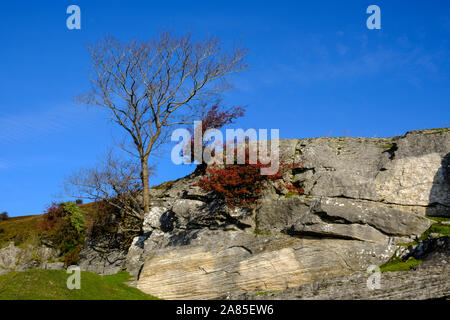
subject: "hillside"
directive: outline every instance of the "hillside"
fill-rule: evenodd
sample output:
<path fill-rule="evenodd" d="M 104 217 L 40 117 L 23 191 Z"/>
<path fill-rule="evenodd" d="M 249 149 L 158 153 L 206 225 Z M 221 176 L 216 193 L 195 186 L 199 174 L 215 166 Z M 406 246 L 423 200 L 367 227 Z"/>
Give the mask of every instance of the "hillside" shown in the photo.
<path fill-rule="evenodd" d="M 31 216 L 12 217 L 5 221 L 0 221 L 0 248 L 8 244 L 12 241 L 17 245 L 20 245 L 29 242 L 34 242 L 38 240 L 40 231 L 38 227 L 39 223 L 42 221 L 42 215 L 29 215 Z"/>

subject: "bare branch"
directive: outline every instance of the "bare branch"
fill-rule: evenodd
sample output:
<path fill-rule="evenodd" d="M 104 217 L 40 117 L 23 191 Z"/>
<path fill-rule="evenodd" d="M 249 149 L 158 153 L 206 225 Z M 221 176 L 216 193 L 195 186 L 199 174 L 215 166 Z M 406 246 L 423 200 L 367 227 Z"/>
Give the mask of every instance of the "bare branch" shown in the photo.
<path fill-rule="evenodd" d="M 134 150 L 121 146 L 127 153 L 137 157 L 140 168 L 145 211 L 149 211 L 149 190 L 148 163 L 150 155 L 167 140 L 169 128 L 187 122 L 189 111 L 196 115 L 204 103 L 218 99 L 225 89 L 229 88 L 226 79 L 228 75 L 244 70 L 246 66 L 243 61 L 246 55 L 246 50 L 239 48 L 227 51 L 222 48 L 218 39 L 211 38 L 200 41 L 194 40 L 191 35 L 177 36 L 163 31 L 156 39 L 149 41 L 132 41 L 123 43 L 111 37 L 107 37 L 88 47 L 92 62 L 91 79 L 91 91 L 81 98 L 87 104 L 108 109 L 112 120 L 125 130 Z"/>

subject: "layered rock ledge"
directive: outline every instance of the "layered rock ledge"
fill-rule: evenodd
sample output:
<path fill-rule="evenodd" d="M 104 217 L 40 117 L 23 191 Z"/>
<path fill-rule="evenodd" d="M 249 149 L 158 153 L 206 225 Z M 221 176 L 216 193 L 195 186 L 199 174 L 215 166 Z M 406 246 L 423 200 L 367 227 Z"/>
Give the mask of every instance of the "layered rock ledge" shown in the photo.
<path fill-rule="evenodd" d="M 280 140 L 280 147 L 283 155 L 293 160 L 304 159 L 304 167 L 284 176 L 285 180 L 303 188 L 306 192 L 301 196 L 293 196 L 268 186 L 259 205 L 252 211 L 227 208 L 222 201 L 193 185 L 201 178 L 194 173 L 184 178 L 152 189 L 152 210 L 143 219 L 142 234 L 135 238 L 127 252 L 114 253 L 114 265 L 104 258 L 100 264 L 96 259 L 80 261 L 83 267 L 94 271 L 113 272 L 125 268 L 135 276 L 137 287 L 145 292 L 167 299 L 215 299 L 227 297 L 236 297 L 260 291 L 295 292 L 295 298 L 308 298 L 312 297 L 301 287 L 330 279 L 338 298 L 352 298 L 352 289 L 361 298 L 367 297 L 357 289 L 367 278 L 365 271 L 369 265 L 380 265 L 389 260 L 398 248 L 398 243 L 412 242 L 428 229 L 433 222 L 425 216 L 450 217 L 450 129 L 410 131 L 404 136 L 389 138 L 325 138 Z M 389 274 L 388 278 L 407 286 L 423 287 L 428 281 L 433 287 L 437 280 L 446 282 L 444 286 L 430 291 L 429 297 L 448 296 L 448 277 L 442 278 L 449 269 L 421 271 L 420 281 L 409 273 Z M 391 286 L 392 292 L 384 295 L 380 293 L 376 298 L 396 298 L 394 291 L 402 291 L 400 287 Z M 342 279 L 355 285 L 339 296 Z M 317 298 L 332 298 L 332 294 L 328 293 Z"/>

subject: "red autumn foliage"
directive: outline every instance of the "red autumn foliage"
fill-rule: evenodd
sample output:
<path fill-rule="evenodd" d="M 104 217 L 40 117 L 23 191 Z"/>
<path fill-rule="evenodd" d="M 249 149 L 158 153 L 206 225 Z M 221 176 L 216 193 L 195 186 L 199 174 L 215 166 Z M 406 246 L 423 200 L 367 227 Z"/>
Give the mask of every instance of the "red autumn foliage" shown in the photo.
<path fill-rule="evenodd" d="M 194 161 L 194 133 L 202 137 L 205 132 L 210 129 L 219 129 L 225 125 L 231 124 L 238 118 L 244 116 L 245 111 L 244 107 L 240 106 L 235 106 L 225 109 L 217 105 L 214 105 L 208 108 L 205 104 L 202 114 L 201 119 L 202 123 L 202 127 L 195 127 L 192 134 L 191 143 L 191 161 Z M 205 146 L 203 144 L 203 149 Z"/>
<path fill-rule="evenodd" d="M 225 125 L 233 123 L 235 119 L 243 116 L 245 112 L 244 108 L 240 106 L 236 107 L 234 106 L 226 110 L 220 109 L 220 107 L 214 104 L 209 110 L 205 110 L 202 117 L 202 133 L 209 129 L 219 129 Z"/>
<path fill-rule="evenodd" d="M 304 189 L 290 184 L 285 184 L 282 179 L 284 173 L 295 168 L 301 167 L 301 162 L 289 163 L 280 160 L 279 166 L 279 170 L 276 174 L 270 175 L 261 175 L 261 168 L 270 167 L 270 164 L 263 165 L 259 160 L 253 164 L 249 163 L 249 150 L 247 145 L 245 152 L 245 164 L 240 164 L 212 165 L 207 168 L 205 163 L 201 163 L 197 168 L 200 172 L 204 173 L 203 177 L 196 185 L 201 187 L 205 192 L 214 192 L 225 200 L 227 204 L 233 207 L 250 207 L 254 205 L 260 197 L 265 182 L 270 181 L 275 182 L 275 186 L 279 189 L 285 188 L 291 192 L 302 194 Z M 219 129 L 225 125 L 233 123 L 238 118 L 243 116 L 245 111 L 243 107 L 233 107 L 225 110 L 214 104 L 210 109 L 203 111 L 202 122 L 202 126 L 194 128 L 194 133 L 202 136 L 209 129 Z M 237 141 L 229 141 L 223 147 L 224 154 L 228 148 L 233 148 L 236 156 L 236 151 Z M 194 161 L 194 137 L 191 138 L 191 161 Z M 244 142 L 248 143 L 248 139 Z"/>
<path fill-rule="evenodd" d="M 298 187 L 292 184 L 289 184 L 285 186 L 287 190 L 289 190 L 291 192 L 295 193 L 302 194 L 304 193 L 304 189 L 300 187 Z"/>
<path fill-rule="evenodd" d="M 43 217 L 43 219 L 39 227 L 44 231 L 48 231 L 53 230 L 60 226 L 64 221 L 64 215 L 65 217 L 64 211 L 61 206 L 61 205 L 56 203 L 52 203 L 47 209 Z"/>
<path fill-rule="evenodd" d="M 280 161 L 279 166 L 279 170 L 276 174 L 270 175 L 261 175 L 261 168 L 270 167 L 270 165 L 264 165 L 258 160 L 256 164 L 249 164 L 248 148 L 246 154 L 245 164 L 234 164 L 221 166 L 213 165 L 205 169 L 206 173 L 196 185 L 201 187 L 205 192 L 213 192 L 221 197 L 232 207 L 245 207 L 250 208 L 257 202 L 261 195 L 264 182 L 271 181 L 276 183 L 278 187 L 286 187 L 289 191 L 302 194 L 304 189 L 290 184 L 285 185 L 282 179 L 284 173 L 295 168 L 301 167 L 301 162 L 288 163 L 284 161 Z"/>

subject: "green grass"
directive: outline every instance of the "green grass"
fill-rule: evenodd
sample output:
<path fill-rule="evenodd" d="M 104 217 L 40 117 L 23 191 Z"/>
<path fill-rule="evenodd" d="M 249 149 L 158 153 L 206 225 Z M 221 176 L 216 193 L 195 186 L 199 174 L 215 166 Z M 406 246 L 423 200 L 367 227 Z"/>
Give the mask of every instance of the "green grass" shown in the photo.
<path fill-rule="evenodd" d="M 88 272 L 81 272 L 81 289 L 77 289 L 69 290 L 66 285 L 67 280 L 70 275 L 63 270 L 46 270 L 34 269 L 32 270 L 17 272 L 11 272 L 5 275 L 0 275 L 0 300 L 157 300 L 158 298 L 144 293 L 137 289 L 129 286 L 123 283 L 130 280 L 129 274 L 123 271 L 114 275 L 104 276 Z"/>
<path fill-rule="evenodd" d="M 433 220 L 439 223 L 450 221 L 450 218 L 444 217 L 438 217 L 426 216 L 426 218 Z"/>
<path fill-rule="evenodd" d="M 450 234 L 450 225 L 444 224 L 433 224 L 430 228 L 430 233 L 438 233 L 444 236 L 449 236 Z"/>
<path fill-rule="evenodd" d="M 403 271 L 407 271 L 411 269 L 411 268 L 420 264 L 424 261 L 418 260 L 412 257 L 410 257 L 407 261 L 403 261 L 399 258 L 392 259 L 388 262 L 380 267 L 380 271 L 382 272 Z"/>
<path fill-rule="evenodd" d="M 254 296 L 259 296 L 268 294 L 273 293 L 279 292 L 281 290 L 273 290 L 271 291 L 263 291 L 255 293 Z"/>
<path fill-rule="evenodd" d="M 285 194 L 285 198 L 289 198 L 301 196 L 300 195 L 298 192 L 289 191 L 289 192 Z"/>
<path fill-rule="evenodd" d="M 450 128 L 446 127 L 448 128 L 439 128 L 431 129 L 427 129 L 428 132 L 423 133 L 427 135 L 434 134 L 440 134 L 448 132 L 450 132 Z"/>
<path fill-rule="evenodd" d="M 396 245 L 401 246 L 408 247 L 412 245 L 416 245 L 420 242 L 425 240 L 429 238 L 432 233 L 436 233 L 442 236 L 450 236 L 450 225 L 441 223 L 443 222 L 450 221 L 450 218 L 442 217 L 437 217 L 425 216 L 429 219 L 436 221 L 430 227 L 430 228 L 423 233 L 417 240 L 409 243 L 399 243 Z M 422 263 L 422 260 L 418 260 L 411 257 L 406 261 L 404 261 L 400 258 L 394 256 L 386 263 L 380 267 L 381 272 L 398 271 L 405 271 L 409 270 L 413 267 L 418 265 Z"/>
<path fill-rule="evenodd" d="M 430 233 L 437 233 L 446 236 L 450 235 L 450 225 L 446 224 L 444 224 L 441 222 L 450 221 L 450 219 L 449 218 L 441 217 L 434 217 L 426 216 L 426 218 L 436 221 L 436 223 L 432 224 L 428 230 L 422 234 L 420 238 L 419 237 L 419 241 L 422 241 L 429 237 Z"/>
<path fill-rule="evenodd" d="M 394 145 L 394 143 L 386 143 L 386 144 L 379 146 L 378 147 L 382 149 L 391 149 Z"/>
<path fill-rule="evenodd" d="M 253 232 L 254 234 L 259 235 L 271 235 L 272 233 L 268 231 L 263 231 L 259 229 L 255 229 Z"/>

